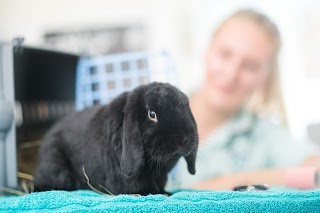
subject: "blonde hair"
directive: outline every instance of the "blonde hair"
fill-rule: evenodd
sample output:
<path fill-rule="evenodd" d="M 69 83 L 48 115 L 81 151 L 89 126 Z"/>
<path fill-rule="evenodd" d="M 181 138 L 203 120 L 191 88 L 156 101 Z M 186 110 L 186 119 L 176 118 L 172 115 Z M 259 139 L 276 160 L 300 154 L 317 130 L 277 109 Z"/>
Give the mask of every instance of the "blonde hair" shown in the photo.
<path fill-rule="evenodd" d="M 221 30 L 226 23 L 232 20 L 241 18 L 250 21 L 255 24 L 263 31 L 267 34 L 274 46 L 273 59 L 270 65 L 270 72 L 265 87 L 261 90 L 256 91 L 248 102 L 247 107 L 252 111 L 256 113 L 261 116 L 275 116 L 280 119 L 286 124 L 286 115 L 283 100 L 280 84 L 280 79 L 278 65 L 278 55 L 281 45 L 281 40 L 279 31 L 276 25 L 265 15 L 261 13 L 251 9 L 242 9 L 234 13 L 222 22 L 213 35 L 214 36 Z"/>

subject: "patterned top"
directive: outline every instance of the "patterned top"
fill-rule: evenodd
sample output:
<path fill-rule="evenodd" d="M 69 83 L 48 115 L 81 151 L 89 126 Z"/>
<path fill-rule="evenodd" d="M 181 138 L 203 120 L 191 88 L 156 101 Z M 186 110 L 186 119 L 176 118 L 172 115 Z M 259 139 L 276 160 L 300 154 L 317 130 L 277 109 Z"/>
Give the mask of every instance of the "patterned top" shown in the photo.
<path fill-rule="evenodd" d="M 279 124 L 266 119 L 259 118 L 255 114 L 242 110 L 239 114 L 219 128 L 215 132 L 208 136 L 206 140 L 201 142 L 199 145 L 196 163 L 196 175 L 190 175 L 187 170 L 187 165 L 184 158 L 181 158 L 178 163 L 169 174 L 166 189 L 171 190 L 182 188 L 186 188 L 191 185 L 216 177 L 242 171 L 242 172 L 275 167 L 279 168 L 284 167 L 296 166 L 300 163 L 307 157 L 313 154 L 320 153 L 317 147 L 310 143 L 298 143 L 292 139 L 288 130 Z"/>

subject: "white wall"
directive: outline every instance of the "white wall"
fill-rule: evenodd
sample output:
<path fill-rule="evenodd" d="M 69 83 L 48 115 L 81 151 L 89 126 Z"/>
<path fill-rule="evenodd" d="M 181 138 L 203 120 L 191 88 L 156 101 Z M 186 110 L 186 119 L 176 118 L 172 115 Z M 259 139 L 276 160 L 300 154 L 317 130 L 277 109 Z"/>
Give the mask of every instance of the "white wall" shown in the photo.
<path fill-rule="evenodd" d="M 283 45 L 280 57 L 280 68 L 285 101 L 288 115 L 289 126 L 294 136 L 301 138 L 306 137 L 306 126 L 311 122 L 320 122 L 320 99 L 318 94 L 320 93 L 320 61 L 318 60 L 320 44 L 320 16 L 318 15 L 320 11 L 320 5 L 318 1 L 256 1 L 252 0 L 242 1 L 223 0 L 225 1 L 211 0 L 193 1 L 193 15 L 192 30 L 194 41 L 199 43 L 195 46 L 194 52 L 195 64 L 200 68 L 202 61 L 200 59 L 202 56 L 210 36 L 214 28 L 229 14 L 239 8 L 254 8 L 268 15 L 278 26 L 282 35 Z M 307 21 L 312 22 L 312 24 L 306 25 Z M 308 72 L 312 72 L 312 76 Z"/>
<path fill-rule="evenodd" d="M 0 0 L 0 19 L 1 33 L 0 38 L 9 38 L 16 35 L 23 35 L 27 37 L 27 41 L 31 43 L 38 43 L 41 39 L 41 35 L 45 30 L 54 28 L 71 27 L 108 24 L 117 24 L 123 22 L 132 22 L 145 18 L 149 10 L 147 10 L 150 5 L 150 1 L 144 0 L 126 1 L 120 0 L 116 1 L 106 0 L 93 0 L 89 1 L 67 0 L 30 0 L 26 1 L 14 0 Z"/>
<path fill-rule="evenodd" d="M 318 94 L 320 90 L 320 62 L 318 58 L 320 46 L 320 4 L 317 0 L 311 1 L 277 1 L 273 0 L 255 1 L 251 0 L 243 1 L 226 0 L 222 1 L 216 0 L 123 0 L 112 1 L 107 0 L 0 0 L 0 40 L 8 40 L 15 36 L 20 35 L 25 36 L 27 44 L 42 44 L 42 35 L 46 30 L 95 26 L 112 26 L 124 23 L 145 23 L 149 28 L 148 45 L 150 50 L 157 50 L 166 49 L 171 51 L 176 61 L 182 88 L 185 92 L 191 92 L 201 81 L 203 72 L 202 57 L 209 38 L 213 29 L 230 13 L 238 8 L 249 7 L 255 8 L 269 15 L 277 24 L 282 35 L 283 45 L 280 60 L 281 75 L 290 128 L 296 137 L 301 138 L 306 136 L 305 126 L 311 122 L 320 122 L 320 99 Z"/>
<path fill-rule="evenodd" d="M 165 49 L 172 53 L 177 62 L 181 61 L 185 61 L 184 56 L 186 51 L 185 38 L 190 34 L 189 29 L 189 24 L 185 21 L 189 16 L 188 10 L 189 4 L 184 3 L 188 1 L 178 0 L 171 1 L 169 0 L 106 0 L 29 0 L 25 1 L 17 0 L 0 0 L 0 40 L 10 40 L 14 37 L 21 36 L 25 37 L 25 43 L 31 45 L 40 45 L 43 41 L 42 36 L 47 31 L 63 29 L 68 28 L 73 29 L 94 26 L 100 27 L 134 23 L 142 23 L 148 27 L 148 40 L 146 41 L 150 50 L 161 50 Z M 181 76 L 189 76 L 184 73 L 184 67 L 190 67 L 184 63 L 177 63 L 181 68 Z M 180 82 L 184 82 L 183 78 Z"/>

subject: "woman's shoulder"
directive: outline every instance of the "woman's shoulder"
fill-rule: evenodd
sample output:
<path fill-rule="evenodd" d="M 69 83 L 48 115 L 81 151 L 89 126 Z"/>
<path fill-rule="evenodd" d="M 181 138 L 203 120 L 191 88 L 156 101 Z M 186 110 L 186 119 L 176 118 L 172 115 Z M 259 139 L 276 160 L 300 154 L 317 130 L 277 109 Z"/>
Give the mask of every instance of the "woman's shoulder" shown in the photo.
<path fill-rule="evenodd" d="M 223 129 L 230 132 L 230 134 L 237 136 L 247 136 L 252 139 L 257 138 L 263 138 L 277 135 L 277 137 L 283 137 L 290 138 L 290 133 L 289 131 L 281 120 L 274 117 L 268 117 L 259 115 L 251 111 L 246 109 L 242 109 L 231 119 L 224 125 Z"/>
<path fill-rule="evenodd" d="M 261 149 L 268 149 L 276 147 L 280 144 L 284 146 L 288 146 L 294 141 L 289 130 L 281 120 L 274 118 L 276 117 L 271 117 L 261 116 L 253 112 L 246 110 L 242 110 L 239 114 L 233 123 L 233 125 L 242 126 L 242 129 L 240 128 L 241 131 L 235 131 L 236 138 L 245 138 L 248 145 Z"/>
<path fill-rule="evenodd" d="M 249 146 L 258 146 L 264 143 L 268 143 L 269 144 L 275 142 L 276 139 L 289 141 L 291 137 L 289 132 L 285 126 L 280 122 L 274 119 L 260 116 L 246 109 L 242 109 L 236 114 L 230 120 L 226 122 L 214 132 L 206 138 L 203 144 L 214 147 L 227 147 L 235 143 L 239 144 L 238 142 L 241 138 L 241 141 Z"/>
<path fill-rule="evenodd" d="M 273 136 L 277 135 L 277 136 L 281 135 L 285 137 L 289 137 L 290 139 L 290 133 L 284 122 L 279 118 L 275 116 L 262 116 L 248 110 L 243 110 L 239 116 L 240 116 L 242 120 L 248 120 L 250 121 L 247 127 L 253 136 L 263 137 L 264 136 Z"/>

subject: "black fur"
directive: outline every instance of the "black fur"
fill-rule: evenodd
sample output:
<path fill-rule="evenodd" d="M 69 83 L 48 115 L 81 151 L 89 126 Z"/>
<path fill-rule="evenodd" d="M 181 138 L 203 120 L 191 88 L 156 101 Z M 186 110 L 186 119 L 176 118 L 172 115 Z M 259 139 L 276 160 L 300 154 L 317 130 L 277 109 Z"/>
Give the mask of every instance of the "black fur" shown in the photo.
<path fill-rule="evenodd" d="M 92 185 L 102 191 L 101 185 L 106 188 L 114 194 L 131 193 L 148 194 L 165 193 L 164 189 L 167 179 L 167 175 L 181 156 L 185 157 L 188 164 L 188 169 L 191 174 L 195 174 L 195 161 L 198 144 L 198 136 L 196 124 L 190 109 L 187 96 L 169 84 L 159 83 L 152 83 L 147 85 L 138 87 L 132 91 L 121 94 L 108 105 L 100 106 L 95 106 L 73 114 L 58 122 L 45 136 L 40 150 L 38 170 L 34 182 L 36 191 L 54 190 L 65 190 L 88 189 L 82 169 L 84 167 Z M 151 121 L 148 117 L 148 110 L 156 111 L 158 123 Z"/>

